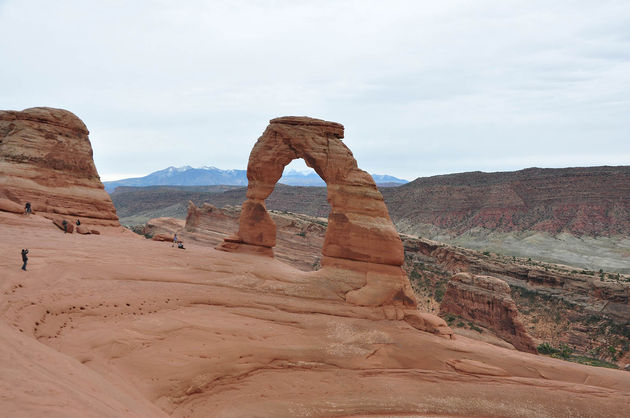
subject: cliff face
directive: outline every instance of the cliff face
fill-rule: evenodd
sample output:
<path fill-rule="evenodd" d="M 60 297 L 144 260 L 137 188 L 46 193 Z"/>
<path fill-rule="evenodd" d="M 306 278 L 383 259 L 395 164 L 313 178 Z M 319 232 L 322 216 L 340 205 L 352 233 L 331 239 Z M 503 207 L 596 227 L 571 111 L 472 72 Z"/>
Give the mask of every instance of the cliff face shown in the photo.
<path fill-rule="evenodd" d="M 453 275 L 462 272 L 498 278 L 508 284 L 526 331 L 538 342 L 546 342 L 555 346 L 566 345 L 578 353 L 609 360 L 623 366 L 630 344 L 630 276 L 603 272 L 599 273 L 571 267 L 488 253 L 482 253 L 429 240 L 402 235 L 406 259 L 405 266 L 418 299 L 421 309 L 431 312 L 440 312 L 440 304 L 448 291 L 448 282 Z M 492 317 L 492 306 L 486 304 L 486 310 L 481 316 Z M 488 327 L 500 335 L 500 326 Z M 465 296 L 472 300 L 476 298 Z"/>
<path fill-rule="evenodd" d="M 104 190 L 93 161 L 91 145 L 88 136 L 89 132 L 83 122 L 73 114 L 65 110 L 48 108 L 33 108 L 22 111 L 0 111 L 0 198 L 13 202 L 23 208 L 26 202 L 31 202 L 34 212 L 53 218 L 64 214 L 71 217 L 89 218 L 90 223 L 115 226 L 119 225 L 115 209 L 109 196 Z"/>
<path fill-rule="evenodd" d="M 515 303 L 510 295 L 510 286 L 502 280 L 494 277 L 478 275 L 473 275 L 469 273 L 458 273 L 449 280 L 446 292 L 440 306 L 440 314 L 446 314 L 450 313 L 465 319 L 473 321 L 491 329 L 519 350 L 537 354 L 536 345 L 518 317 L 518 310 Z"/>
<path fill-rule="evenodd" d="M 483 228 L 495 231 L 542 231 L 554 234 L 566 232 L 576 235 L 627 235 L 630 231 L 630 166 L 611 167 L 595 167 L 555 169 L 532 168 L 513 172 L 489 173 L 473 172 L 421 178 L 403 186 L 382 191 L 394 222 L 407 226 L 408 232 L 419 225 L 431 225 L 450 233 L 461 234 L 474 228 Z"/>

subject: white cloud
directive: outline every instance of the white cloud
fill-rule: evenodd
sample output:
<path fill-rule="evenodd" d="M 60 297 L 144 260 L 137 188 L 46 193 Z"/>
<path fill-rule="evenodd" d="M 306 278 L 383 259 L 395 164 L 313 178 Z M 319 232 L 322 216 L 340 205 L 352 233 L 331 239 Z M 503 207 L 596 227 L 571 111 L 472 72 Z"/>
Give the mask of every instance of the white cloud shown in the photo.
<path fill-rule="evenodd" d="M 457 1 L 429 2 L 405 1 L 139 1 L 133 2 L 29 1 L 9 0 L 0 3 L 0 109 L 19 109 L 41 105 L 68 108 L 84 120 L 90 129 L 97 167 L 102 176 L 145 173 L 173 165 L 212 165 L 224 168 L 245 168 L 250 149 L 271 118 L 289 114 L 319 117 L 346 124 L 346 141 L 363 169 L 410 179 L 422 175 L 474 170 L 518 169 L 533 165 L 630 164 L 630 2 Z"/>

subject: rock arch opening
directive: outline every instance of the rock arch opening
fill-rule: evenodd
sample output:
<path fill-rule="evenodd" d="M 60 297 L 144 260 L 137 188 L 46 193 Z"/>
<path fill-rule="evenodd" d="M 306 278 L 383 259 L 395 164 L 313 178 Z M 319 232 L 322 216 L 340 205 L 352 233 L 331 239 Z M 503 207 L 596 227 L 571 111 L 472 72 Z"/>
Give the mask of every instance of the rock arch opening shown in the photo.
<path fill-rule="evenodd" d="M 327 200 L 331 208 L 322 251 L 322 270 L 315 272 L 332 277 L 347 272 L 359 273 L 364 279 L 363 287 L 345 292 L 346 301 L 361 305 L 378 305 L 397 302 L 409 305 L 416 305 L 406 276 L 401 268 L 404 258 L 402 242 L 389 216 L 386 205 L 371 176 L 359 168 L 353 154 L 343 142 L 344 128 L 341 124 L 305 117 L 280 117 L 272 120 L 251 151 L 247 169 L 248 185 L 246 199 L 242 206 L 237 235 L 226 238 L 218 248 L 227 251 L 254 253 L 274 257 L 273 248 L 276 244 L 276 227 L 267 210 L 265 202 L 281 177 L 285 166 L 295 159 L 301 158 L 326 182 Z"/>

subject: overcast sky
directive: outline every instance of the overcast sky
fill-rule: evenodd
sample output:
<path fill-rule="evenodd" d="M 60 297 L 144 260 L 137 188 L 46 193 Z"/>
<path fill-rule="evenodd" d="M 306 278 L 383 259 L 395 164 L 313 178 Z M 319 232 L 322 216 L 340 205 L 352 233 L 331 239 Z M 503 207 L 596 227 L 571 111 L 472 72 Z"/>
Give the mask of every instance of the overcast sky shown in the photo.
<path fill-rule="evenodd" d="M 79 116 L 89 127 L 96 165 L 103 180 L 143 175 L 173 165 L 210 166 L 245 169 L 249 152 L 271 118 L 286 115 L 306 115 L 345 124 L 346 142 L 364 171 L 407 178 L 466 171 L 504 171 L 533 167 L 555 167 L 630 164 L 630 1 L 343 1 L 63 1 L 0 0 L 0 109 L 17 110 L 37 106 L 64 107 Z"/>

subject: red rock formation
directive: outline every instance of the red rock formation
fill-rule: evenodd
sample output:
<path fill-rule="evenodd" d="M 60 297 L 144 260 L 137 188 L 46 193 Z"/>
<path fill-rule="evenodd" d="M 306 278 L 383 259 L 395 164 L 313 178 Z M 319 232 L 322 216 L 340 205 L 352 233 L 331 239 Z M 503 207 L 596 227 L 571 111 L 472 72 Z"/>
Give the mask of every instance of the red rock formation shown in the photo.
<path fill-rule="evenodd" d="M 73 114 L 64 110 L 48 108 L 33 108 L 22 111 L 0 111 L 0 197 L 14 202 L 22 208 L 27 201 L 32 203 L 33 211 L 50 218 L 58 214 L 66 215 L 72 219 L 79 217 L 86 220 L 88 224 L 115 226 L 119 225 L 115 209 L 110 198 L 105 191 L 93 162 L 91 145 L 88 136 L 89 132 L 83 122 Z"/>
<path fill-rule="evenodd" d="M 351 152 L 343 143 L 344 127 L 337 123 L 304 117 L 284 117 L 271 120 L 270 124 L 254 146 L 249 158 L 247 199 L 242 207 L 237 237 L 229 237 L 219 248 L 228 251 L 247 251 L 272 255 L 276 240 L 276 227 L 265 206 L 265 200 L 272 192 L 286 165 L 294 159 L 303 158 L 307 165 L 315 170 L 327 184 L 328 200 L 331 207 L 323 250 L 322 267 L 337 271 L 351 270 L 363 274 L 365 286 L 348 291 L 345 295 L 346 301 L 359 305 L 372 305 L 397 304 L 415 306 L 414 296 L 401 266 L 404 260 L 402 243 L 390 219 L 382 197 L 370 175 L 359 169 Z"/>
<path fill-rule="evenodd" d="M 551 233 L 567 232 L 577 235 L 626 235 L 630 233 L 630 166 L 550 169 L 532 168 L 513 172 L 493 173 L 471 172 L 420 178 L 403 186 L 383 190 L 393 220 L 407 232 L 420 233 L 419 225 L 432 225 L 445 232 L 459 234 L 479 227 L 494 231 L 543 231 Z"/>
<path fill-rule="evenodd" d="M 338 275 L 302 272 L 271 258 L 216 251 L 193 243 L 183 252 L 109 227 L 101 239 L 62 235 L 42 219 L 0 213 L 0 254 L 11 255 L 0 263 L 0 407 L 3 416 L 126 417 L 372 416 L 494 417 L 517 416 L 584 416 L 625 417 L 630 400 L 630 374 L 623 371 L 587 366 L 503 348 L 459 336 L 454 340 L 443 338 L 444 324 L 420 314 L 415 317 L 392 306 L 357 306 L 345 302 L 338 294 L 361 284 L 361 274 L 346 269 Z M 19 246 L 32 248 L 27 272 L 20 271 Z M 433 327 L 437 335 L 418 331 L 415 327 Z M 408 322 L 398 321 L 402 312 Z"/>
<path fill-rule="evenodd" d="M 326 230 L 325 222 L 321 219 L 298 214 L 282 213 L 271 212 L 270 215 L 276 226 L 276 245 L 274 249 L 275 257 L 304 271 L 314 271 L 320 266 L 321 251 Z M 189 204 L 185 229 L 181 235 L 188 239 L 215 246 L 221 243 L 227 235 L 239 227 L 240 207 L 228 207 L 220 209 L 206 203 L 198 208 L 190 201 Z M 154 224 L 157 220 L 150 220 L 147 225 Z M 171 232 L 177 232 L 176 228 Z"/>
<path fill-rule="evenodd" d="M 509 285 L 504 281 L 495 277 L 475 275 L 468 273 L 459 273 L 452 277 L 448 284 L 447 290 L 440 306 L 440 313 L 450 313 L 482 325 L 492 330 L 519 350 L 537 354 L 536 345 L 532 338 L 527 332 L 523 324 L 518 317 L 518 311 L 515 303 L 511 298 Z"/>

